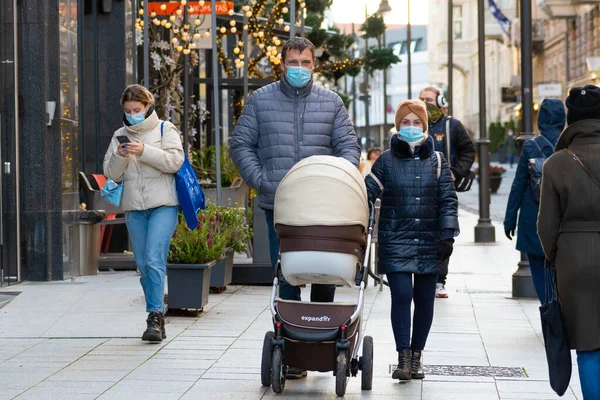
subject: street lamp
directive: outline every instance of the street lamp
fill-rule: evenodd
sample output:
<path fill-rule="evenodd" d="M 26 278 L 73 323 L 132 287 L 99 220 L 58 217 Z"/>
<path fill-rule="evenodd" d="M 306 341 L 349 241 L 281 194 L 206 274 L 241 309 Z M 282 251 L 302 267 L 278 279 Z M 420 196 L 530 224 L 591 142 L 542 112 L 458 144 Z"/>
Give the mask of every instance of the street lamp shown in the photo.
<path fill-rule="evenodd" d="M 407 72 L 408 78 L 407 82 L 408 88 L 408 99 L 412 99 L 412 82 L 411 49 L 411 45 L 412 39 L 411 39 L 410 6 L 410 0 L 407 0 L 407 29 L 406 33 L 407 43 Z"/>
<path fill-rule="evenodd" d="M 489 167 L 489 150 L 490 142 L 487 137 L 486 116 L 486 98 L 485 65 L 485 10 L 484 0 L 478 0 L 477 4 L 478 16 L 478 48 L 479 70 L 479 106 L 480 138 L 478 141 L 479 163 L 479 216 L 478 223 L 475 228 L 475 243 L 495 242 L 495 229 L 491 222 L 490 213 Z"/>
<path fill-rule="evenodd" d="M 387 127 L 387 110 L 388 106 L 387 95 L 387 69 L 383 69 L 383 104 L 384 112 L 383 110 L 384 117 L 383 122 L 383 126 L 380 130 L 380 147 L 383 148 L 384 144 L 384 140 L 385 130 Z M 392 10 L 392 9 L 387 0 L 381 0 L 377 13 L 383 17 Z M 383 34 L 383 48 L 387 47 L 386 34 L 387 27 Z"/>
<path fill-rule="evenodd" d="M 517 140 L 522 146 L 526 140 L 534 138 L 533 127 L 533 97 L 532 88 L 533 84 L 532 59 L 532 16 L 531 12 L 532 5 L 531 0 L 521 0 L 521 68 L 521 113 L 522 117 L 521 121 L 522 131 Z M 516 298 L 537 298 L 531 275 L 530 265 L 526 254 L 521 252 L 517 270 L 512 277 L 512 296 Z"/>

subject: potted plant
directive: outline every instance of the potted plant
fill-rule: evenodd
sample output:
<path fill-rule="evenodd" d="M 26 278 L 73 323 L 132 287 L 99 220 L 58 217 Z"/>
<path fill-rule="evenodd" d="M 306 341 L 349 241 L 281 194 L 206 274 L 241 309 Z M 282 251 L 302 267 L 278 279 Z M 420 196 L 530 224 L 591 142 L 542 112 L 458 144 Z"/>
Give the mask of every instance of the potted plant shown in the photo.
<path fill-rule="evenodd" d="M 251 236 L 251 230 L 246 220 L 244 208 L 238 207 L 232 208 L 220 207 L 220 214 L 222 218 L 223 226 L 227 233 L 227 237 L 225 253 L 225 258 L 221 260 L 213 267 L 211 272 L 210 287 L 221 293 L 232 280 L 234 254 L 245 252 L 248 246 Z"/>
<path fill-rule="evenodd" d="M 490 165 L 488 172 L 490 190 L 492 194 L 496 194 L 501 184 L 502 179 L 502 175 L 506 172 L 506 169 L 498 165 Z M 479 175 L 479 169 L 476 169 L 476 174 Z"/>
<path fill-rule="evenodd" d="M 234 207 L 244 202 L 247 187 L 234 164 L 229 154 L 229 149 L 226 145 L 221 148 L 220 160 L 221 170 L 221 181 L 223 205 L 227 207 Z M 192 153 L 192 164 L 196 172 L 199 181 L 203 188 L 206 199 L 216 203 L 217 192 L 216 188 L 217 184 L 216 166 L 217 156 L 215 146 L 207 146 L 200 150 L 194 150 Z"/>
<path fill-rule="evenodd" d="M 224 223 L 220 208 L 215 205 L 209 203 L 206 209 L 197 214 L 199 223 L 196 229 L 190 231 L 184 219 L 180 217 L 180 222 L 177 226 L 171 241 L 167 263 L 168 287 L 168 307 L 172 309 L 195 309 L 201 311 L 208 301 L 210 278 L 211 270 L 218 260 L 222 259 L 229 240 L 228 229 Z"/>

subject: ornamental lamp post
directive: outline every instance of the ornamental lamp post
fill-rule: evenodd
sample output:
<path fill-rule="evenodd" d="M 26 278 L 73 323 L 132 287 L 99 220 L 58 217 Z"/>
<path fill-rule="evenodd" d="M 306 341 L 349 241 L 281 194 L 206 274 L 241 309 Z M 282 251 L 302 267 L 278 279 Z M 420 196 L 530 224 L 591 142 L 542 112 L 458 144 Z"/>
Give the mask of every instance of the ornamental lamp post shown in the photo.
<path fill-rule="evenodd" d="M 387 69 L 384 69 L 383 72 L 383 112 L 384 116 L 383 121 L 383 126 L 380 132 L 380 147 L 383 148 L 384 147 L 384 143 L 385 130 L 387 126 L 387 110 L 388 106 L 387 93 Z M 381 0 L 377 13 L 383 17 L 392 10 L 391 6 L 389 4 L 388 0 Z M 387 47 L 386 35 L 387 27 L 383 34 L 383 48 Z"/>

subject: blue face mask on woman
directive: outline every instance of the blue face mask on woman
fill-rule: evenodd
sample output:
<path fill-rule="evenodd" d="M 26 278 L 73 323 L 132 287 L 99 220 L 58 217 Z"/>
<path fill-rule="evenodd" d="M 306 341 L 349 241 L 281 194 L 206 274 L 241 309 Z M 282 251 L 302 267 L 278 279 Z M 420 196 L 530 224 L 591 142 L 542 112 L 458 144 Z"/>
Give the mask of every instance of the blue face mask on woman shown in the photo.
<path fill-rule="evenodd" d="M 406 126 L 400 128 L 399 134 L 402 139 L 409 143 L 419 142 L 418 141 L 424 138 L 424 132 L 422 128 L 414 126 Z"/>
<path fill-rule="evenodd" d="M 305 86 L 310 82 L 311 76 L 312 71 L 310 69 L 299 66 L 286 66 L 286 75 L 289 82 L 292 86 L 297 88 L 301 88 Z"/>
<path fill-rule="evenodd" d="M 130 125 L 134 126 L 142 122 L 146 119 L 145 117 L 145 113 L 134 114 L 130 114 L 126 113 L 125 116 Z"/>

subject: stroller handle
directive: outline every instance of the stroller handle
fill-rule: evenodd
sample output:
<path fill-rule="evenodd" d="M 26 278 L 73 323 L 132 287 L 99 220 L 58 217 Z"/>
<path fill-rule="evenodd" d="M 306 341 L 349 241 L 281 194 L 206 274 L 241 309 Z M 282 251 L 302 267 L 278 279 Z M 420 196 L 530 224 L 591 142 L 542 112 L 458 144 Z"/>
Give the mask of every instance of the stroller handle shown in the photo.
<path fill-rule="evenodd" d="M 373 227 L 373 223 L 375 218 L 375 207 L 373 202 L 369 200 L 369 214 L 368 227 L 371 228 Z"/>

